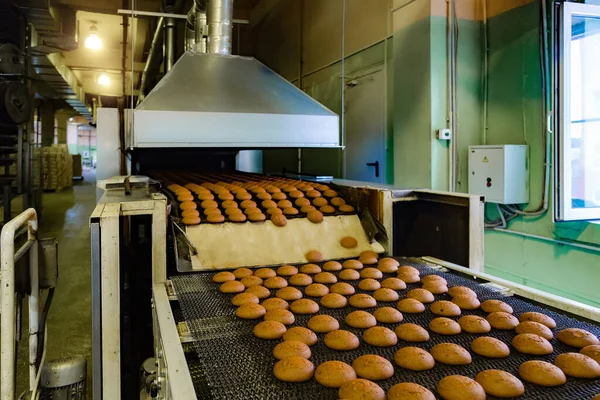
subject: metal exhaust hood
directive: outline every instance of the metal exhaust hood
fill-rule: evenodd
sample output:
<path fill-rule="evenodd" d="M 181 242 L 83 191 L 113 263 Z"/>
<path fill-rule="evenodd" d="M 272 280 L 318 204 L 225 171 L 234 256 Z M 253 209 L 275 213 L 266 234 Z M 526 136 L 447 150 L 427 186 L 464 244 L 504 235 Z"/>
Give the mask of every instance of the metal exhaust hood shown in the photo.
<path fill-rule="evenodd" d="M 134 111 L 134 128 L 132 146 L 140 148 L 157 147 L 220 147 L 244 149 L 260 148 L 309 147 L 339 147 L 339 117 L 254 58 L 187 51 Z"/>

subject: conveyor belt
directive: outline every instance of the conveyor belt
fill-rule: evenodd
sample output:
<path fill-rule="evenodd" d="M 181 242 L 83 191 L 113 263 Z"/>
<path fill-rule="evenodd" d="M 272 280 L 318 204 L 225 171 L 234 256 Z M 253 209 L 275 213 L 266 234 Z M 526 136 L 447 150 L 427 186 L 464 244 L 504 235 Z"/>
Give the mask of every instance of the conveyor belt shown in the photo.
<path fill-rule="evenodd" d="M 276 360 L 271 354 L 273 347 L 280 341 L 266 341 L 253 337 L 252 330 L 257 321 L 242 320 L 234 316 L 235 308 L 230 302 L 232 295 L 224 295 L 218 291 L 218 285 L 212 282 L 210 272 L 172 277 L 173 282 L 184 316 L 195 339 L 199 360 L 190 363 L 190 368 L 199 399 L 221 399 L 225 400 L 242 399 L 337 399 L 337 390 L 325 388 L 313 380 L 303 383 L 283 383 L 274 378 L 272 370 Z M 448 366 L 438 363 L 432 370 L 425 372 L 413 372 L 396 367 L 395 375 L 390 379 L 378 382 L 386 391 L 395 384 L 401 382 L 415 382 L 427 387 L 434 393 L 438 381 L 447 375 L 458 374 L 474 378 L 479 371 L 492 368 L 505 370 L 517 376 L 520 364 L 528 360 L 537 359 L 552 362 L 559 353 L 578 351 L 553 339 L 554 353 L 548 356 L 536 357 L 522 354 L 511 348 L 511 355 L 505 359 L 489 359 L 472 354 L 473 362 L 467 366 Z M 476 291 L 480 300 L 500 298 L 513 307 L 515 316 L 527 311 L 540 311 L 550 316 L 558 322 L 554 333 L 569 326 L 586 329 L 600 337 L 600 327 L 554 312 L 518 298 L 504 296 L 485 287 L 479 286 L 479 282 L 451 273 L 444 273 L 407 259 L 397 258 L 404 265 L 413 265 L 421 271 L 421 276 L 435 274 L 443 276 L 450 286 L 465 285 Z M 544 388 L 524 382 L 526 394 L 519 399 L 561 400 L 568 399 L 589 399 L 600 393 L 600 380 L 588 380 L 568 378 L 567 384 L 556 388 Z M 311 361 L 317 366 L 327 360 L 340 360 L 350 364 L 355 358 L 365 354 L 378 354 L 393 362 L 393 355 L 400 347 L 411 345 L 401 341 L 395 346 L 387 348 L 378 348 L 362 342 L 358 349 L 346 353 L 328 349 L 322 342 L 323 334 L 319 334 L 319 343 L 312 347 Z M 431 341 L 415 345 L 428 350 L 436 344 L 444 342 L 453 342 L 469 350 L 471 341 L 480 335 L 464 333 L 454 336 L 443 336 L 430 332 Z M 321 307 L 320 313 L 328 314 L 338 319 L 341 328 L 351 331 L 361 338 L 363 330 L 349 327 L 344 322 L 345 316 L 356 309 L 349 307 L 339 310 L 332 310 Z M 403 323 L 410 322 L 426 327 L 435 316 L 427 310 L 423 313 L 414 315 L 406 314 Z M 495 337 L 510 345 L 515 332 L 494 330 L 486 335 Z M 297 315 L 295 326 L 306 326 L 311 315 Z M 406 290 L 400 291 L 400 298 L 405 297 L 407 290 L 421 286 L 413 283 Z M 396 304 L 379 302 L 377 307 L 392 306 Z M 449 299 L 449 295 L 437 295 L 436 300 Z M 462 312 L 485 316 L 483 311 Z M 392 329 L 399 324 L 385 324 Z M 384 274 L 385 279 L 396 274 Z M 356 288 L 357 293 L 365 292 Z"/>

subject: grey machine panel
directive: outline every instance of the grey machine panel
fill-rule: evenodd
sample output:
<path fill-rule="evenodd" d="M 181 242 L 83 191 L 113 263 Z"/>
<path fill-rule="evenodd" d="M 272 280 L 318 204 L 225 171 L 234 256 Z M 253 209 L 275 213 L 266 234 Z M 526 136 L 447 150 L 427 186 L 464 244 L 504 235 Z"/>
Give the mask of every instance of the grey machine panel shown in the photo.
<path fill-rule="evenodd" d="M 157 85 L 134 111 L 132 147 L 136 148 L 193 147 L 259 148 L 304 147 L 339 147 L 339 117 L 254 58 L 187 51 L 177 62 L 171 70 Z"/>

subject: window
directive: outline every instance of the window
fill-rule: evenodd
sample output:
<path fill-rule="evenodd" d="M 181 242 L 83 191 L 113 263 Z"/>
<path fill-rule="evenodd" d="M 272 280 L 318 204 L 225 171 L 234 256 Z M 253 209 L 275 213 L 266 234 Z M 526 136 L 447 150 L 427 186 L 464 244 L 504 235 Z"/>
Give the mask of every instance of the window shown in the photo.
<path fill-rule="evenodd" d="M 559 89 L 559 100 L 557 154 L 556 219 L 564 221 L 600 219 L 600 6 L 589 5 L 577 3 L 564 3 L 560 27 L 561 43 L 558 69 Z"/>

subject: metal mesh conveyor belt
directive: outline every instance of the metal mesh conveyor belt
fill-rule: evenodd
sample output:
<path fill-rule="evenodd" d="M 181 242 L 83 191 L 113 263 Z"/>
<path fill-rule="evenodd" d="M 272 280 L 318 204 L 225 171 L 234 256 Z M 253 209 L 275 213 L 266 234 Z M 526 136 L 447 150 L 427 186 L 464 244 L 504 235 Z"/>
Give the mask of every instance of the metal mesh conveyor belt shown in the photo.
<path fill-rule="evenodd" d="M 184 316 L 195 339 L 199 359 L 190 362 L 190 369 L 199 399 L 274 399 L 337 399 L 337 390 L 323 387 L 313 380 L 303 383 L 286 383 L 278 381 L 273 375 L 272 370 L 276 360 L 272 355 L 272 349 L 280 341 L 266 341 L 253 337 L 252 330 L 257 321 L 242 320 L 234 316 L 235 308 L 230 302 L 233 296 L 220 293 L 217 285 L 211 281 L 212 273 L 196 273 L 198 274 L 177 276 L 172 279 Z M 474 378 L 477 373 L 486 369 L 501 369 L 518 376 L 519 365 L 528 360 L 537 359 L 552 362 L 559 353 L 579 351 L 553 339 L 554 353 L 548 356 L 536 357 L 519 353 L 511 347 L 511 355 L 505 359 L 489 359 L 472 354 L 473 363 L 466 366 L 448 366 L 438 363 L 432 370 L 424 372 L 412 372 L 396 366 L 395 375 L 390 379 L 378 382 L 386 392 L 394 384 L 401 382 L 415 382 L 427 387 L 434 393 L 438 381 L 447 375 L 458 374 Z M 527 311 L 540 311 L 550 316 L 558 322 L 554 333 L 569 326 L 586 329 L 600 337 L 600 327 L 568 317 L 514 297 L 506 297 L 485 287 L 480 286 L 479 282 L 451 273 L 444 273 L 408 259 L 397 258 L 404 265 L 413 265 L 421 271 L 421 276 L 435 274 L 443 276 L 448 282 L 448 286 L 465 285 L 476 291 L 481 301 L 494 298 L 501 299 L 512 306 L 516 316 Z M 365 354 L 378 354 L 393 362 L 394 353 L 401 347 L 415 345 L 429 350 L 436 344 L 444 342 L 456 343 L 469 350 L 471 341 L 480 335 L 464 333 L 454 336 L 443 336 L 430 332 L 431 338 L 429 342 L 412 344 L 400 341 L 396 346 L 385 348 L 374 347 L 362 342 L 358 349 L 347 352 L 334 351 L 326 347 L 322 341 L 324 334 L 318 334 L 320 342 L 311 347 L 312 355 L 311 360 L 316 366 L 328 360 L 339 360 L 351 364 L 354 359 Z M 600 380 L 588 380 L 568 378 L 567 384 L 556 388 L 544 388 L 524 382 L 526 394 L 519 399 L 589 399 L 600 393 Z M 352 331 L 360 338 L 364 330 L 349 327 L 344 323 L 345 316 L 356 309 L 349 306 L 342 309 L 334 310 L 321 307 L 320 314 L 328 314 L 338 319 L 341 329 Z M 421 314 L 405 314 L 403 323 L 410 322 L 426 327 L 435 316 L 427 310 Z M 493 329 L 487 336 L 495 337 L 510 345 L 515 331 L 501 331 Z M 305 326 L 312 315 L 296 315 L 296 326 Z M 401 299 L 405 297 L 407 291 L 421 284 L 410 284 L 406 290 L 399 291 Z M 462 313 L 486 316 L 482 310 Z M 396 303 L 378 303 L 377 307 L 390 306 L 394 307 Z M 449 299 L 449 295 L 436 295 L 436 300 Z M 391 330 L 400 324 L 386 324 Z M 384 278 L 391 277 L 396 274 L 384 274 Z M 356 288 L 357 293 L 365 292 Z"/>

